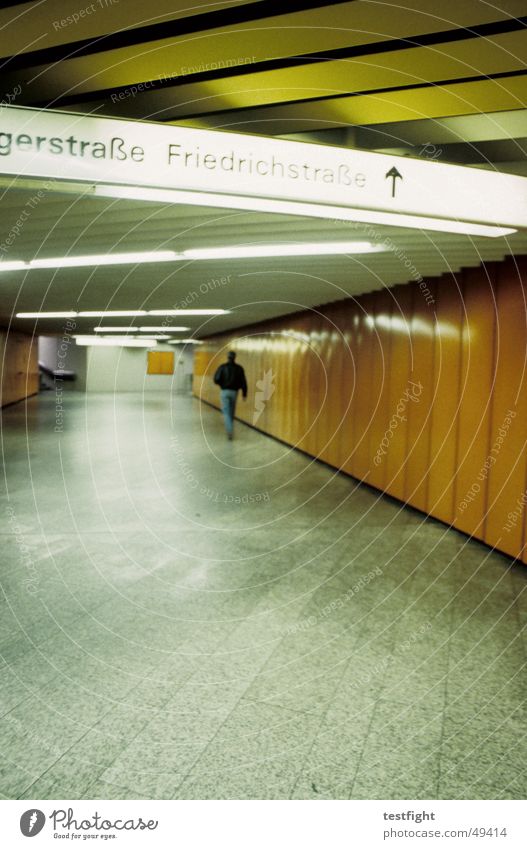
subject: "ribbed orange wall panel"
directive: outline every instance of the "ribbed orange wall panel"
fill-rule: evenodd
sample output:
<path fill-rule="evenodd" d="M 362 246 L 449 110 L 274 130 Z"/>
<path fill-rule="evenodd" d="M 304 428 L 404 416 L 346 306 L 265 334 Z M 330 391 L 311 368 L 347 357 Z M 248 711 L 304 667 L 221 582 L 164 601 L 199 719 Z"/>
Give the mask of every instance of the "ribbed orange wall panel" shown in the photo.
<path fill-rule="evenodd" d="M 460 354 L 462 309 L 462 295 L 459 289 L 458 281 L 452 279 L 451 275 L 445 275 L 439 279 L 436 292 L 436 312 L 437 320 L 435 337 L 434 368 L 432 379 L 434 396 L 431 421 L 430 458 L 427 512 L 448 523 L 452 523 L 454 514 L 454 497 L 457 449 L 457 431 L 459 400 Z"/>
<path fill-rule="evenodd" d="M 372 377 L 372 355 L 374 336 L 374 297 L 371 293 L 361 298 L 359 302 L 358 321 L 355 335 L 356 369 L 356 390 L 354 394 L 352 409 L 354 433 L 354 442 L 352 454 L 350 459 L 351 473 L 360 479 L 369 482 L 369 475 L 371 468 L 371 460 L 369 448 L 369 428 L 371 421 Z"/>
<path fill-rule="evenodd" d="M 392 307 L 390 359 L 388 365 L 389 397 L 389 407 L 386 431 L 388 444 L 385 455 L 379 455 L 386 468 L 384 485 L 390 493 L 401 500 L 405 500 L 405 476 L 408 445 L 408 419 L 411 407 L 420 402 L 421 391 L 410 384 L 411 346 L 411 325 L 413 305 L 413 288 L 408 286 L 397 286 L 392 291 L 394 299 Z"/>
<path fill-rule="evenodd" d="M 211 338 L 196 352 L 194 390 L 199 397 L 219 407 L 219 393 L 211 377 L 231 346 L 238 351 L 238 361 L 245 367 L 250 388 L 247 404 L 238 404 L 239 418 L 426 512 L 511 554 L 527 560 L 525 511 L 527 499 L 527 315 L 524 282 L 527 278 L 527 258 L 523 257 L 425 281 L 426 289 L 416 283 L 371 293 Z M 259 417 L 255 416 L 256 393 L 266 384 L 269 396 Z M 379 463 L 373 462 L 379 448 L 384 449 Z"/>
<path fill-rule="evenodd" d="M 292 354 L 293 342 L 289 334 L 288 326 L 278 341 L 278 353 L 275 359 L 273 371 L 273 381 L 274 389 L 269 402 L 278 406 L 279 410 L 277 421 L 277 425 L 284 441 L 290 442 L 294 441 L 291 417 L 288 410 L 291 398 L 295 397 L 293 393 L 293 358 Z"/>
<path fill-rule="evenodd" d="M 272 377 L 276 370 L 274 359 L 274 353 L 276 337 L 268 334 L 264 334 L 256 337 L 259 353 L 258 366 L 251 376 L 250 384 L 254 389 L 254 394 L 258 391 L 262 394 L 262 398 L 260 418 L 257 424 L 264 430 L 274 435 L 279 433 L 277 422 L 279 415 L 280 403 L 273 403 L 271 398 L 267 400 L 267 396 L 270 392 L 270 387 L 272 383 Z M 256 414 L 256 397 L 251 407 L 251 416 L 249 420 L 252 424 Z M 280 402 L 284 393 L 280 391 L 276 400 Z"/>
<path fill-rule="evenodd" d="M 418 287 L 414 287 L 413 310 L 411 325 L 411 355 L 409 378 L 416 387 L 415 394 L 420 393 L 418 403 L 410 403 L 408 410 L 407 460 L 405 480 L 404 499 L 419 509 L 426 512 L 428 503 L 428 483 L 430 460 L 430 441 L 433 403 L 435 388 L 433 380 L 434 366 L 436 315 L 436 281 L 426 281 L 431 296 L 427 302 Z"/>
<path fill-rule="evenodd" d="M 374 310 L 374 333 L 372 347 L 371 374 L 371 404 L 370 408 L 371 416 L 368 432 L 369 440 L 369 473 L 368 482 L 383 490 L 386 474 L 385 462 L 378 465 L 373 462 L 384 438 L 390 417 L 389 403 L 390 399 L 390 391 L 389 372 L 391 352 L 391 316 L 393 299 L 391 293 L 385 289 L 375 293 Z"/>
<path fill-rule="evenodd" d="M 324 416 L 328 412 L 324 410 L 327 384 L 325 364 L 322 359 L 323 319 L 319 312 L 315 311 L 312 315 L 310 331 L 310 351 L 308 373 L 309 380 L 307 392 L 308 408 L 308 426 L 306 430 L 304 449 L 314 456 L 318 456 L 322 443 L 320 430 Z"/>
<path fill-rule="evenodd" d="M 322 331 L 321 348 L 325 385 L 325 400 L 320 419 L 318 431 L 321 439 L 319 446 L 319 455 L 322 460 L 329 462 L 332 455 L 332 446 L 335 436 L 335 429 L 338 422 L 338 402 L 335 390 L 339 387 L 335 385 L 336 374 L 338 370 L 337 361 L 337 347 L 338 343 L 334 329 L 326 311 L 324 311 Z"/>
<path fill-rule="evenodd" d="M 454 506 L 454 524 L 467 533 L 482 537 L 487 500 L 487 485 L 490 468 L 494 460 L 490 452 L 490 428 L 492 391 L 495 373 L 494 346 L 495 322 L 495 289 L 493 282 L 496 271 L 496 265 L 492 263 L 486 267 L 486 275 L 481 273 L 481 269 L 467 269 L 463 274 L 463 323 L 461 335 L 461 364 L 457 470 Z"/>
<path fill-rule="evenodd" d="M 319 458 L 335 466 L 339 466 L 339 447 L 338 443 L 340 419 L 340 410 L 342 394 L 342 351 L 343 347 L 338 330 L 334 325 L 336 314 L 335 308 L 328 307 L 322 311 L 323 319 L 322 329 L 321 352 L 327 388 L 326 396 L 318 430 L 319 439 Z"/>
<path fill-rule="evenodd" d="M 340 404 L 339 413 L 339 430 L 337 434 L 336 453 L 333 465 L 349 474 L 353 474 L 352 470 L 353 450 L 356 440 L 355 432 L 356 424 L 353 412 L 356 406 L 357 386 L 357 329 L 359 322 L 359 306 L 353 301 L 349 301 L 344 306 L 340 303 L 335 321 L 340 333 L 338 337 L 338 346 L 340 366 L 340 377 L 338 391 L 338 396 Z"/>
<path fill-rule="evenodd" d="M 527 263 L 523 257 L 518 266 L 512 259 L 500 265 L 497 274 L 496 379 L 492 402 L 492 417 L 490 437 L 490 448 L 496 461 L 491 467 L 488 480 L 487 513 L 484 539 L 489 544 L 495 546 L 513 556 L 521 556 L 524 544 L 525 507 L 522 503 L 526 492 L 527 406 L 527 301 L 525 283 L 527 276 Z"/>
<path fill-rule="evenodd" d="M 306 337 L 306 328 L 307 320 L 305 316 L 287 320 L 287 326 L 290 337 L 292 364 L 293 370 L 292 393 L 287 401 L 289 407 L 288 414 L 290 420 L 293 437 L 290 443 L 299 448 L 304 429 L 305 395 L 305 388 L 304 383 L 306 366 L 309 355 L 309 346 Z"/>
<path fill-rule="evenodd" d="M 280 403 L 283 425 L 282 439 L 290 444 L 294 444 L 296 437 L 294 422 L 295 405 L 291 404 L 291 399 L 297 397 L 296 381 L 298 368 L 295 363 L 297 343 L 293 335 L 293 328 L 291 320 L 286 320 L 283 330 L 282 342 L 283 352 L 279 360 L 280 374 L 275 374 L 275 393 L 272 399 L 272 403 Z"/>
<path fill-rule="evenodd" d="M 300 359 L 299 392 L 298 398 L 299 408 L 299 424 L 298 447 L 306 452 L 310 439 L 310 432 L 313 426 L 313 419 L 311 411 L 311 400 L 310 396 L 311 380 L 311 373 L 314 368 L 315 353 L 313 347 L 313 315 L 304 317 L 300 323 L 300 332 L 305 339 L 305 343 L 302 347 Z"/>
<path fill-rule="evenodd" d="M 0 330 L 0 406 L 17 402 L 37 393 L 39 388 L 39 379 L 37 341 L 36 337 L 11 331 Z"/>

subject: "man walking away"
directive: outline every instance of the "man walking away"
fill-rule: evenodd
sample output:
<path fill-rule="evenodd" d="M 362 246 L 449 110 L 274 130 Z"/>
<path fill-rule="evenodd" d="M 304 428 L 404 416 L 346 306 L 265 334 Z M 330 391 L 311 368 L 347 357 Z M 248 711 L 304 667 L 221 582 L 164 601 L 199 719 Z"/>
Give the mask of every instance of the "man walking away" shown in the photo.
<path fill-rule="evenodd" d="M 233 436 L 233 424 L 237 394 L 240 389 L 245 400 L 247 396 L 247 384 L 244 369 L 235 362 L 236 354 L 233 350 L 228 353 L 228 361 L 219 366 L 214 376 L 214 383 L 220 387 L 221 408 L 223 413 L 228 440 L 232 440 Z"/>

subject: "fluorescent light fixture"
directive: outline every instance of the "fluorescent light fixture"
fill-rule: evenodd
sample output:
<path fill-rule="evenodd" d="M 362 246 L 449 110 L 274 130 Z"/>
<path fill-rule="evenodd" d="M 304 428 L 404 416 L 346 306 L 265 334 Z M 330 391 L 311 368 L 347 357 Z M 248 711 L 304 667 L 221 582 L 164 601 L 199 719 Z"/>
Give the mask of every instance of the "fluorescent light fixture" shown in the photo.
<path fill-rule="evenodd" d="M 166 331 L 181 330 L 187 330 L 190 328 L 145 328 L 123 327 L 95 327 L 93 332 L 102 334 L 125 333 L 130 333 L 137 334 L 138 331 L 147 332 L 150 334 L 150 338 L 160 340 L 166 340 L 170 338 L 169 334 L 160 334 L 155 331 L 162 330 Z M 132 338 L 142 338 L 140 337 L 136 336 Z"/>
<path fill-rule="evenodd" d="M 174 251 L 152 251 L 144 252 L 98 254 L 79 256 L 69 256 L 29 260 L 29 269 L 40 268 L 56 268 L 117 265 L 126 264 L 140 264 L 156 262 L 168 262 L 182 257 Z"/>
<path fill-rule="evenodd" d="M 229 313 L 229 310 L 154 310 L 150 311 L 142 310 L 107 310 L 103 311 L 83 311 L 79 312 L 73 311 L 47 312 L 23 312 L 15 314 L 17 318 L 72 318 L 76 317 L 85 318 L 131 317 L 137 317 L 150 315 L 154 316 L 183 315 L 217 315 Z M 165 331 L 185 331 L 190 329 L 185 326 L 164 326 L 148 327 L 144 326 L 140 328 L 128 327 L 113 327 L 109 328 L 99 327 L 94 328 L 95 332 L 125 332 L 141 330 L 141 332 L 146 332 L 160 330 Z"/>
<path fill-rule="evenodd" d="M 103 327 L 99 326 L 94 328 L 94 332 L 99 333 L 106 333 L 127 332 L 125 333 L 131 332 L 136 333 L 138 328 L 132 327 Z"/>
<path fill-rule="evenodd" d="M 151 202 L 166 203 L 188 203 L 194 205 L 208 206 L 213 205 L 210 200 L 223 196 L 212 194 L 203 194 L 184 190 L 158 189 L 137 186 L 125 185 L 99 184 L 94 187 L 94 192 L 95 196 L 136 200 L 142 200 Z"/>
<path fill-rule="evenodd" d="M 147 338 L 158 340 L 167 340 L 170 338 L 169 334 L 152 334 Z M 134 337 L 139 339 L 142 337 Z"/>
<path fill-rule="evenodd" d="M 189 338 L 191 339 L 177 339 L 171 340 L 167 343 L 173 345 L 180 344 L 192 344 L 199 345 L 204 343 L 200 340 Z"/>
<path fill-rule="evenodd" d="M 27 263 L 23 261 L 12 261 L 0 260 L 0 272 L 3 271 L 21 270 L 28 267 Z"/>
<path fill-rule="evenodd" d="M 232 311 L 225 309 L 197 309 L 193 310 L 189 309 L 170 309 L 166 310 L 149 310 L 147 314 L 155 316 L 178 316 L 176 315 L 195 316 L 221 315 L 230 313 Z"/>
<path fill-rule="evenodd" d="M 148 348 L 157 346 L 157 341 L 150 339 L 144 339 L 107 336 L 109 337 L 91 336 L 86 336 L 78 335 L 74 337 L 77 345 L 82 346 L 96 346 L 119 347 L 137 347 Z"/>
<path fill-rule="evenodd" d="M 390 250 L 385 245 L 361 241 L 354 242 L 340 242 L 267 244 L 243 246 L 216 247 L 186 250 L 183 254 L 190 259 L 200 260 L 275 257 L 350 254 L 376 253 Z"/>
<path fill-rule="evenodd" d="M 106 310 L 102 311 L 82 311 L 77 313 L 78 317 L 128 317 L 143 316 L 147 314 L 145 310 Z"/>
<path fill-rule="evenodd" d="M 0 271 L 25 270 L 82 267 L 109 266 L 127 264 L 140 264 L 173 261 L 184 258 L 182 254 L 172 251 L 149 251 L 143 252 L 95 254 L 91 255 L 42 258 L 33 259 L 28 262 L 24 261 L 0 261 Z"/>
<path fill-rule="evenodd" d="M 61 312 L 22 312 L 16 314 L 16 318 L 31 319 L 40 319 L 63 318 L 72 318 L 76 317 L 77 313 L 73 311 L 63 311 Z"/>
<path fill-rule="evenodd" d="M 452 219 L 441 219 L 423 216 L 385 212 L 298 201 L 280 200 L 213 193 L 206 193 L 178 190 L 112 185 L 97 185 L 95 189 L 95 195 L 167 203 L 172 203 L 258 212 L 267 212 L 347 221 L 460 234 L 474 236 L 499 237 L 516 233 L 516 229 L 491 225 L 478 224 Z"/>
<path fill-rule="evenodd" d="M 141 332 L 182 332 L 187 331 L 191 328 L 184 326 L 142 326 L 137 329 Z"/>

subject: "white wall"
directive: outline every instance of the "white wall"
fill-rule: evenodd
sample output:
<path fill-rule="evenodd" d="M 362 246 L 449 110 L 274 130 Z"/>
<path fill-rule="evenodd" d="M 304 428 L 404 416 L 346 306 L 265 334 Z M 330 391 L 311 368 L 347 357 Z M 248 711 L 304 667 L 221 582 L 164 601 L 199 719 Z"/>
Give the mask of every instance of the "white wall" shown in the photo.
<path fill-rule="evenodd" d="M 156 350 L 172 350 L 175 355 L 174 375 L 147 375 L 147 348 L 105 347 L 87 347 L 86 391 L 91 392 L 129 392 L 162 391 L 181 393 L 190 393 L 193 356 L 190 346 L 181 349 L 177 346 L 167 346 L 157 345 Z"/>
<path fill-rule="evenodd" d="M 38 336 L 38 360 L 52 370 L 59 368 L 75 372 L 76 376 L 75 381 L 62 381 L 61 389 L 67 390 L 86 391 L 86 348 L 76 345 L 75 341 L 69 334 L 63 337 L 51 336 Z"/>
<path fill-rule="evenodd" d="M 38 339 L 38 360 L 51 370 L 55 370 L 57 367 L 57 337 L 50 337 L 40 336 Z"/>

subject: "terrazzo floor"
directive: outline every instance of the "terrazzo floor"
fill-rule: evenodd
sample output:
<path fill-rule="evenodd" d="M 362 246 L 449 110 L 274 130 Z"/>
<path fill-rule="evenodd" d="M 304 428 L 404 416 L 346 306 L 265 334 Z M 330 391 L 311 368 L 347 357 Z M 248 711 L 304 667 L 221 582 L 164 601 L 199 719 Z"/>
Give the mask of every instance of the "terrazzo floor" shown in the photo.
<path fill-rule="evenodd" d="M 2 439 L 6 494 L 0 514 L 1 563 L 0 674 L 0 795 L 9 799 L 254 799 L 458 799 L 521 798 L 525 797 L 524 628 L 527 615 L 526 570 L 500 554 L 240 424 L 232 443 L 225 440 L 220 413 L 188 397 L 160 394 L 66 395 L 63 432 L 55 432 L 55 394 L 50 392 L 2 411 Z"/>

